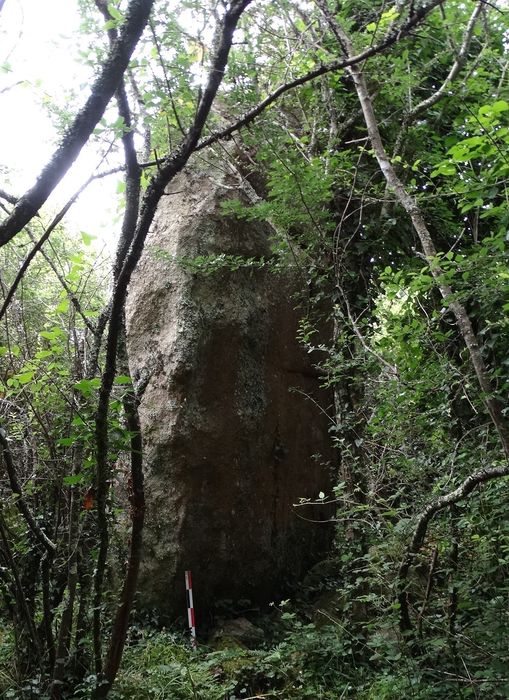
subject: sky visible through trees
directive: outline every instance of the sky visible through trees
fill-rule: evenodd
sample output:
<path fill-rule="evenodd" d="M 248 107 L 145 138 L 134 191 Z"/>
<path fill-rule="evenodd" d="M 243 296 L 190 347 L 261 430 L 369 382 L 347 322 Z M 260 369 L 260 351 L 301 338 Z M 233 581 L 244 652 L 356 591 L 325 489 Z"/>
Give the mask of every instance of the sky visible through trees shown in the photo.
<path fill-rule="evenodd" d="M 79 53 L 82 40 L 80 32 L 81 19 L 77 4 L 66 0 L 52 0 L 48 3 L 35 0 L 15 0 L 6 3 L 0 17 L 1 55 L 0 92 L 2 100 L 2 130 L 0 134 L 0 148 L 3 157 L 1 165 L 8 167 L 13 191 L 20 192 L 29 182 L 33 182 L 50 156 L 59 138 L 55 116 L 49 110 L 49 104 L 65 105 L 66 95 L 70 88 L 80 85 L 82 94 L 86 94 L 94 71 L 80 60 Z M 98 184 L 92 183 L 69 212 L 68 226 L 99 237 L 95 244 L 100 249 L 104 240 L 111 255 L 119 229 L 116 193 L 118 178 L 112 177 Z M 59 186 L 48 206 L 58 209 L 79 188 L 101 160 L 94 147 L 84 150 L 67 179 Z"/>

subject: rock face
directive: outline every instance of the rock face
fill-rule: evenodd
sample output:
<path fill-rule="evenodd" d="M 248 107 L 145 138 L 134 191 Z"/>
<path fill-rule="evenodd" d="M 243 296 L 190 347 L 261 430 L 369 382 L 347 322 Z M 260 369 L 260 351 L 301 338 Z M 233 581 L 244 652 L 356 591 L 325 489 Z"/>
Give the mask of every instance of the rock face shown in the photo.
<path fill-rule="evenodd" d="M 144 557 L 139 588 L 142 606 L 156 609 L 161 620 L 170 620 L 186 614 L 184 570 L 192 570 L 197 617 L 202 620 L 220 601 L 244 599 L 256 604 L 278 599 L 326 549 L 330 539 L 330 525 L 311 522 L 331 517 L 324 507 L 293 508 L 300 498 L 317 498 L 319 491 L 330 493 L 333 458 L 328 432 L 328 419 L 314 401 L 326 409 L 331 400 L 321 389 L 309 356 L 295 341 L 298 319 L 291 296 L 296 288 L 295 280 L 260 269 L 221 269 L 213 274 L 191 273 L 175 259 L 221 254 L 251 257 L 270 256 L 270 227 L 223 216 L 219 203 L 232 192 L 203 175 L 186 174 L 176 179 L 163 199 L 129 292 L 127 309 L 128 351 L 131 371 L 141 396 L 140 413 L 144 442 L 147 508 Z"/>

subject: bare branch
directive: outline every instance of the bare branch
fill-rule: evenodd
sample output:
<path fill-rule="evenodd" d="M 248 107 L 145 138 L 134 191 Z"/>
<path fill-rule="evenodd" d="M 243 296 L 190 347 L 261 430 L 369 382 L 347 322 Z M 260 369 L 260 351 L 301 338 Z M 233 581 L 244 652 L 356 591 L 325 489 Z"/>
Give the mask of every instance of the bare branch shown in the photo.
<path fill-rule="evenodd" d="M 16 205 L 18 201 L 18 198 L 9 193 L 2 189 L 0 189 L 0 198 L 3 199 L 9 203 L 13 205 Z"/>
<path fill-rule="evenodd" d="M 52 555 L 56 549 L 56 546 L 39 526 L 31 512 L 23 496 L 22 490 L 17 477 L 12 455 L 5 430 L 0 426 L 0 442 L 1 454 L 8 476 L 11 489 L 16 498 L 16 505 L 26 522 L 28 526 L 40 544 L 42 544 L 46 551 Z"/>
<path fill-rule="evenodd" d="M 116 93 L 118 112 L 124 123 L 125 127 L 122 137 L 126 174 L 126 199 L 120 239 L 118 243 L 113 272 L 114 281 L 116 281 L 134 236 L 138 217 L 141 189 L 141 169 L 139 165 L 135 147 L 131 112 L 126 91 L 123 76 Z M 109 534 L 106 507 L 108 484 L 97 477 L 97 523 L 99 534 L 99 552 L 94 582 L 95 592 L 93 631 L 94 651 L 96 671 L 98 675 L 102 672 L 102 653 L 101 608 L 103 583 L 109 544 Z M 117 625 L 118 616 L 112 633 L 111 644 L 123 650 L 126 629 Z M 96 5 L 103 15 L 106 21 L 112 18 L 106 0 L 95 0 Z M 98 325 L 94 340 L 97 350 L 100 345 L 103 326 Z M 117 38 L 117 29 L 109 28 L 108 35 L 113 47 Z M 112 671 L 110 667 L 110 677 L 106 674 L 109 683 L 113 682 L 118 666 Z M 102 406 L 107 415 L 108 403 Z M 116 634 L 124 634 L 121 639 L 116 639 Z M 128 618 L 130 607 L 125 611 Z M 104 683 L 101 689 L 105 690 Z M 141 542 L 141 529 L 139 536 Z"/>
<path fill-rule="evenodd" d="M 491 480 L 509 476 L 509 466 L 483 469 L 468 476 L 456 489 L 438 498 L 427 505 L 417 518 L 417 523 L 414 530 L 414 535 L 398 572 L 398 576 L 401 588 L 398 597 L 401 607 L 401 627 L 405 630 L 410 630 L 412 626 L 409 615 L 406 582 L 409 571 L 414 562 L 416 556 L 424 544 L 428 526 L 433 517 L 444 509 L 465 499 L 476 487 Z"/>
<path fill-rule="evenodd" d="M 179 130 L 180 130 L 181 134 L 185 136 L 185 131 L 176 108 L 170 81 L 167 74 L 165 62 L 163 58 L 161 48 L 155 30 L 153 22 L 149 22 L 151 32 L 154 42 L 165 81 L 165 83 L 173 113 Z"/>
<path fill-rule="evenodd" d="M 42 236 L 29 253 L 19 269 L 15 279 L 5 297 L 4 302 L 0 310 L 0 320 L 3 318 L 22 279 L 35 256 L 40 250 L 51 234 L 62 220 L 71 207 L 75 202 L 94 177 L 92 176 L 83 184 L 67 202 L 54 218 Z"/>
<path fill-rule="evenodd" d="M 479 1 L 476 5 L 467 24 L 463 37 L 463 41 L 449 72 L 440 87 L 431 95 L 413 107 L 405 116 L 400 130 L 397 137 L 394 148 L 393 157 L 400 154 L 405 135 L 408 128 L 421 114 L 439 102 L 442 97 L 446 94 L 447 90 L 451 84 L 458 76 L 466 61 L 471 43 L 476 23 L 483 6 L 482 1 Z"/>
<path fill-rule="evenodd" d="M 439 88 L 431 95 L 416 105 L 406 117 L 405 122 L 409 123 L 413 121 L 422 113 L 437 103 L 445 93 L 450 84 L 455 80 L 466 61 L 476 23 L 483 6 L 483 2 L 478 2 L 473 11 L 467 24 L 463 38 L 462 44 L 450 70 L 449 73 Z"/>
<path fill-rule="evenodd" d="M 129 487 L 130 515 L 132 524 L 131 529 L 128 560 L 118 608 L 114 620 L 107 657 L 105 663 L 104 677 L 107 683 L 112 684 L 119 668 L 128 628 L 130 614 L 135 595 L 142 552 L 142 536 L 145 512 L 142 439 L 137 400 L 133 389 L 130 389 L 123 401 L 127 428 L 130 435 L 130 472 Z M 121 343 L 120 353 L 124 373 L 129 374 L 125 341 L 125 325 L 124 325 Z"/>

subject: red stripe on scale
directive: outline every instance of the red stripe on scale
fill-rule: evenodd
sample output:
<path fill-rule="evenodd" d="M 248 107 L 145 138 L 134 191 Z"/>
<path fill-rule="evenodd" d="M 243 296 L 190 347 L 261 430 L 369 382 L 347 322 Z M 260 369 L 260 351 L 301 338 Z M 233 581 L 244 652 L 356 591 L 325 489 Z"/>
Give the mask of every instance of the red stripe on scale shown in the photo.
<path fill-rule="evenodd" d="M 196 647 L 196 637 L 195 616 L 193 599 L 192 584 L 192 578 L 191 571 L 187 570 L 185 573 L 186 594 L 187 602 L 188 624 L 190 630 L 191 640 L 192 647 Z"/>

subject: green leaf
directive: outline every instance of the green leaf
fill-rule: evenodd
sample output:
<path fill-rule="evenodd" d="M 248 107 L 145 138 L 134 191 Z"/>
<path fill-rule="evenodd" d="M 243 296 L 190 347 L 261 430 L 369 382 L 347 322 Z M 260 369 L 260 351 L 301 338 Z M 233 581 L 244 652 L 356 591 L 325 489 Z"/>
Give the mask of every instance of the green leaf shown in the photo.
<path fill-rule="evenodd" d="M 80 265 L 83 264 L 84 259 L 82 254 L 81 253 L 77 253 L 72 255 L 68 258 L 70 262 Z M 81 232 L 81 236 L 88 236 L 90 235 L 83 232 Z M 90 237 L 90 240 L 92 240 L 92 237 Z"/>
<path fill-rule="evenodd" d="M 431 173 L 431 177 L 435 177 L 440 175 L 443 176 L 449 176 L 456 175 L 456 167 L 452 163 L 448 162 L 443 162 Z"/>
<path fill-rule="evenodd" d="M 89 246 L 91 243 L 96 237 L 81 230 L 80 234 L 84 245 Z M 82 258 L 80 258 L 78 262 L 82 262 Z"/>
<path fill-rule="evenodd" d="M 54 340 L 65 335 L 64 331 L 60 327 L 55 326 L 49 331 L 42 331 L 38 334 L 43 338 L 50 340 Z"/>
<path fill-rule="evenodd" d="M 80 484 L 84 482 L 86 477 L 85 474 L 82 473 L 80 474 L 65 476 L 62 481 L 64 485 L 69 486 Z"/>
<path fill-rule="evenodd" d="M 131 378 L 127 375 L 120 375 L 115 378 L 114 383 L 118 385 L 122 385 L 131 384 Z"/>
<path fill-rule="evenodd" d="M 55 312 L 60 313 L 66 313 L 69 309 L 69 303 L 70 303 L 68 298 L 66 298 L 61 301 L 56 308 Z"/>
<path fill-rule="evenodd" d="M 44 359 L 53 355 L 53 350 L 42 350 L 35 353 L 35 358 L 38 359 Z"/>
<path fill-rule="evenodd" d="M 122 14 L 118 9 L 116 6 L 109 2 L 108 7 L 108 11 L 112 18 L 118 21 L 122 21 L 124 18 Z"/>
<path fill-rule="evenodd" d="M 98 378 L 93 378 L 91 379 L 83 379 L 78 382 L 74 384 L 74 388 L 79 391 L 88 396 L 93 391 L 91 390 L 96 389 L 101 385 L 101 380 Z"/>
<path fill-rule="evenodd" d="M 68 437 L 64 438 L 61 438 L 57 440 L 57 445 L 62 446 L 71 446 L 76 441 L 76 437 Z"/>
<path fill-rule="evenodd" d="M 33 377 L 35 373 L 33 369 L 30 371 L 24 372 L 20 374 L 16 375 L 16 379 L 18 380 L 21 385 L 23 385 L 27 384 L 32 381 Z"/>
<path fill-rule="evenodd" d="M 498 114 L 509 110 L 509 104 L 507 101 L 503 100 L 499 100 L 492 104 L 491 106 L 491 110 L 492 109 L 494 113 Z"/>

